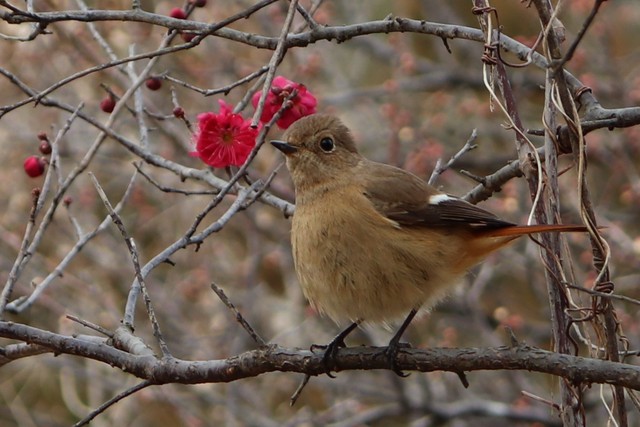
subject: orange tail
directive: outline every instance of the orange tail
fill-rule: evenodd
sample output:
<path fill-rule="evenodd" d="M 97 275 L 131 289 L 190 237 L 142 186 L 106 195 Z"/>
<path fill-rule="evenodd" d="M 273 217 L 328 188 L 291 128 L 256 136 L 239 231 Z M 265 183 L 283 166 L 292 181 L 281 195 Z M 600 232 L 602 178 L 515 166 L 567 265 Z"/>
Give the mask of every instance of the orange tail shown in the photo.
<path fill-rule="evenodd" d="M 504 237 L 513 236 L 514 238 L 519 236 L 543 232 L 586 232 L 588 231 L 587 227 L 581 225 L 547 224 L 539 224 L 535 225 L 516 225 L 487 231 L 482 233 L 483 236 L 490 237 Z"/>

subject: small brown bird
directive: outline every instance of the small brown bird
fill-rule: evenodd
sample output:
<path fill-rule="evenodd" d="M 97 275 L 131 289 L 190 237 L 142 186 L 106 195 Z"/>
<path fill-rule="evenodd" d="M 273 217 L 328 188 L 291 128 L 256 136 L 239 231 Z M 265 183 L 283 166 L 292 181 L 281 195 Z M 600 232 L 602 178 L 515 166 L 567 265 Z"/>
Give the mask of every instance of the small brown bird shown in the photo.
<path fill-rule="evenodd" d="M 304 294 L 314 308 L 338 322 L 347 319 L 354 322 L 331 342 L 325 351 L 325 363 L 329 363 L 339 347 L 345 347 L 344 339 L 360 322 L 387 322 L 408 316 L 387 347 L 387 355 L 396 374 L 395 361 L 400 337 L 419 309 L 432 307 L 466 271 L 491 253 L 520 236 L 539 232 L 560 231 L 586 231 L 585 227 L 570 225 L 540 225 L 520 226 L 500 219 L 491 213 L 460 199 L 440 192 L 413 174 L 392 166 L 371 161 L 359 155 L 349 129 L 335 116 L 317 114 L 297 120 L 286 132 L 282 141 L 271 141 L 272 145 L 284 153 L 295 188 L 296 208 L 293 218 L 291 235 L 296 272 Z"/>

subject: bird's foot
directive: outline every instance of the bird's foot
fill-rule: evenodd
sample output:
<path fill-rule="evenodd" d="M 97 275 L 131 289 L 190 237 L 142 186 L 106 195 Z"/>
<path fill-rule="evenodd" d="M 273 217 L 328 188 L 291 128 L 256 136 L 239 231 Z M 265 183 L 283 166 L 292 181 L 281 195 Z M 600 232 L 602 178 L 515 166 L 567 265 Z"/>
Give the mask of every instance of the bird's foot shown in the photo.
<path fill-rule="evenodd" d="M 387 347 L 383 351 L 384 358 L 386 357 L 390 367 L 397 375 L 404 378 L 410 375 L 404 373 L 399 369 L 397 359 L 398 352 L 402 348 L 409 348 L 412 346 L 408 343 L 400 343 L 400 340 L 404 332 L 417 313 L 417 309 L 413 308 L 410 312 L 396 333 L 390 341 Z"/>
<path fill-rule="evenodd" d="M 332 372 L 336 365 L 336 358 L 339 348 L 345 348 L 346 346 L 343 339 L 338 340 L 334 338 L 329 344 L 325 345 L 312 344 L 310 349 L 313 353 L 315 349 L 316 350 L 324 350 L 322 362 L 326 369 L 326 374 L 331 378 L 335 378 L 335 376 Z"/>
<path fill-rule="evenodd" d="M 336 358 L 339 349 L 347 347 L 343 339 L 357 327 L 358 323 L 354 322 L 348 327 L 337 335 L 332 341 L 325 345 L 312 344 L 309 350 L 313 352 L 318 349 L 324 350 L 323 363 L 326 369 L 326 374 L 332 378 L 336 378 L 331 372 L 336 366 Z"/>
<path fill-rule="evenodd" d="M 396 341 L 392 340 L 386 348 L 382 352 L 384 356 L 387 360 L 390 368 L 395 374 L 403 378 L 407 377 L 410 375 L 405 373 L 399 368 L 397 358 L 398 353 L 400 349 L 407 348 L 412 348 L 411 344 L 407 343 L 403 343 Z"/>

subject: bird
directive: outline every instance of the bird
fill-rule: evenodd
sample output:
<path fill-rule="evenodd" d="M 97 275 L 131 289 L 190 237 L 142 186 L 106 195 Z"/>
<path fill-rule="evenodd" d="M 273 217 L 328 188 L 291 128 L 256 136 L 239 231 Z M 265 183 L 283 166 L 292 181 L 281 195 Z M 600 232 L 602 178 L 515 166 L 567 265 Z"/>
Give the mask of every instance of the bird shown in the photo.
<path fill-rule="evenodd" d="M 295 207 L 291 227 L 291 242 L 295 270 L 304 295 L 313 308 L 340 324 L 346 320 L 352 322 L 326 346 L 311 346 L 325 348 L 324 361 L 330 372 L 339 348 L 346 346 L 344 340 L 361 323 L 390 323 L 405 319 L 385 349 L 391 368 L 399 375 L 405 376 L 395 365 L 402 334 L 419 311 L 431 308 L 445 296 L 467 271 L 492 253 L 520 236 L 543 232 L 587 232 L 585 226 L 556 224 L 518 225 L 501 219 L 492 213 L 457 197 L 441 192 L 417 176 L 400 168 L 367 159 L 358 152 L 352 133 L 337 116 L 317 113 L 297 120 L 284 133 L 281 140 L 274 140 L 270 143 L 284 154 L 295 192 Z"/>

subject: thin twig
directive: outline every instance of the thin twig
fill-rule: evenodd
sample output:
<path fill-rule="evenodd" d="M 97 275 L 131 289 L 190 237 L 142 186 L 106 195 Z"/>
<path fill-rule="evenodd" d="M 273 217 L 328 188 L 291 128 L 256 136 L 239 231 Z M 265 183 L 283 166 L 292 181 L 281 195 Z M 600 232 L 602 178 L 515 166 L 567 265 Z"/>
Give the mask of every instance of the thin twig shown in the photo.
<path fill-rule="evenodd" d="M 279 171 L 286 163 L 283 161 L 275 167 L 267 178 L 263 183 L 257 190 L 253 196 L 248 200 L 247 200 L 243 206 L 243 210 L 247 208 L 252 204 L 256 202 L 265 192 Z"/>
<path fill-rule="evenodd" d="M 442 165 L 441 159 L 438 160 L 434 169 L 428 181 L 428 185 L 433 185 L 438 177 L 444 172 L 450 168 L 464 155 L 468 152 L 478 147 L 474 142 L 477 138 L 477 129 L 473 129 L 472 133 L 464 145 L 457 153 L 452 156 L 446 164 Z"/>
<path fill-rule="evenodd" d="M 215 283 L 211 282 L 210 286 L 220 299 L 234 315 L 237 321 L 245 330 L 257 345 L 261 347 L 267 344 L 266 343 L 246 320 L 235 306 L 226 295 L 224 291 Z"/>
<path fill-rule="evenodd" d="M 108 211 L 111 217 L 113 222 L 119 230 L 124 240 L 129 251 L 135 272 L 136 280 L 140 285 L 140 289 L 143 295 L 148 315 L 152 325 L 154 335 L 158 342 L 164 357 L 167 358 L 171 357 L 168 347 L 163 337 L 151 302 L 151 298 L 148 292 L 140 267 L 138 251 L 135 242 L 126 229 L 120 217 L 115 211 L 108 199 L 104 191 L 93 173 L 89 173 L 95 188 Z"/>
<path fill-rule="evenodd" d="M 120 393 L 107 401 L 94 410 L 84 418 L 73 425 L 73 427 L 79 427 L 83 426 L 88 425 L 90 421 L 110 407 L 121 400 L 143 389 L 153 385 L 153 384 L 150 380 L 146 380 Z"/>
<path fill-rule="evenodd" d="M 21 298 L 11 302 L 6 307 L 7 311 L 19 313 L 27 309 L 33 305 L 44 291 L 57 279 L 61 277 L 67 267 L 90 241 L 106 229 L 111 222 L 108 214 L 97 227 L 90 231 L 79 236 L 73 247 L 47 276 L 39 283 L 35 287 L 30 295 L 26 298 Z M 123 209 L 133 190 L 134 176 L 129 182 L 122 197 L 116 206 L 114 211 L 119 212 Z"/>
<path fill-rule="evenodd" d="M 268 64 L 269 69 L 266 76 L 262 89 L 262 92 L 252 120 L 252 126 L 257 127 L 264 108 L 265 103 L 277 68 L 285 54 L 287 37 L 294 17 L 298 0 L 291 0 L 286 18 L 281 31 L 277 46 Z"/>
<path fill-rule="evenodd" d="M 40 189 L 35 189 L 32 193 L 32 203 L 31 210 L 18 255 L 9 273 L 7 283 L 6 283 L 0 296 L 0 319 L 1 319 L 13 292 L 14 287 L 20 274 L 22 261 L 31 255 L 27 250 L 29 246 L 32 233 L 35 226 L 36 210 L 40 193 Z"/>
<path fill-rule="evenodd" d="M 85 170 L 107 137 L 108 132 L 103 130 L 97 137 L 78 165 L 72 170 L 66 179 L 59 187 L 58 191 L 44 217 L 39 228 L 36 232 L 33 238 L 33 242 L 27 252 L 28 256 L 24 257 L 19 260 L 19 264 L 14 264 L 17 274 L 24 267 L 34 252 L 37 246 L 53 216 L 64 194 L 77 177 Z M 117 116 L 128 100 L 142 83 L 144 79 L 142 76 L 146 76 L 151 68 L 155 65 L 159 57 L 153 57 L 145 67 L 140 76 L 125 93 L 117 103 L 113 111 L 104 125 L 104 129 L 110 129 L 113 125 Z M 16 280 L 19 275 L 9 275 L 9 280 L 5 286 L 0 302 L 0 317 L 5 309 L 13 287 L 9 281 Z M 74 112 L 72 117 L 80 116 L 81 105 Z M 163 41 L 163 45 L 171 40 L 168 35 Z"/>
<path fill-rule="evenodd" d="M 140 272 L 142 277 L 146 277 L 152 270 L 162 263 L 169 262 L 172 255 L 188 246 L 193 245 L 197 247 L 208 237 L 212 234 L 220 231 L 226 224 L 242 207 L 245 202 L 256 190 L 262 183 L 258 181 L 248 188 L 241 188 L 238 192 L 237 197 L 227 210 L 218 220 L 211 224 L 198 234 L 195 234 L 196 230 L 208 212 L 212 209 L 212 205 L 218 204 L 222 199 L 219 194 L 196 218 L 185 234 L 163 250 L 149 261 L 142 267 Z M 141 290 L 139 281 L 135 280 L 131 285 L 126 303 L 123 321 L 124 325 L 133 325 L 137 298 Z"/>
<path fill-rule="evenodd" d="M 179 189 L 166 186 L 158 182 L 154 179 L 142 169 L 141 165 L 137 162 L 132 162 L 137 171 L 155 187 L 163 192 L 169 193 L 173 193 L 187 195 L 215 195 L 220 192 L 217 190 L 196 190 L 192 191 Z"/>
<path fill-rule="evenodd" d="M 294 406 L 308 382 L 309 382 L 311 376 L 309 374 L 305 374 L 303 378 L 298 386 L 290 398 L 290 406 Z"/>
<path fill-rule="evenodd" d="M 67 314 L 65 317 L 73 321 L 93 330 L 106 336 L 113 339 L 113 333 L 110 331 L 96 324 L 86 320 L 82 319 L 74 315 Z"/>
<path fill-rule="evenodd" d="M 203 89 L 171 76 L 167 75 L 162 76 L 162 78 L 194 91 L 202 94 L 205 96 L 210 96 L 218 94 L 222 94 L 227 95 L 235 88 L 253 80 L 261 76 L 268 71 L 269 67 L 267 66 L 262 66 L 262 67 L 244 77 L 237 80 L 232 83 L 219 88 L 211 89 Z"/>
<path fill-rule="evenodd" d="M 298 4 L 296 6 L 297 12 L 304 18 L 305 22 L 306 23 L 302 27 L 297 29 L 296 32 L 302 31 L 307 25 L 311 30 L 313 30 L 319 27 L 319 24 L 313 19 L 312 14 L 313 12 L 309 13 L 304 7 Z"/>
<path fill-rule="evenodd" d="M 40 245 L 46 231 L 53 220 L 54 214 L 58 206 L 71 183 L 70 176 L 65 182 L 59 185 L 57 190 L 37 229 L 35 227 L 36 218 L 44 207 L 45 198 L 42 189 L 38 189 L 37 196 L 34 201 L 22 242 L 20 250 L 9 273 L 7 281 L 0 295 L 0 318 L 2 318 L 4 312 L 8 305 L 13 292 L 13 289 L 22 272 Z M 64 126 L 57 134 L 55 139 L 52 144 L 53 154 L 52 159 L 58 159 L 58 146 L 59 142 L 70 129 L 75 120 L 79 115 L 84 104 L 80 104 L 66 121 Z M 48 171 L 42 188 L 48 191 L 53 180 L 53 165 Z"/>
<path fill-rule="evenodd" d="M 546 399 L 534 394 L 524 390 L 523 391 L 522 389 L 521 394 L 536 401 L 541 402 L 549 406 L 557 411 L 560 411 L 560 406 L 556 403 L 550 400 Z"/>
<path fill-rule="evenodd" d="M 562 68 L 568 61 L 572 59 L 578 46 L 582 40 L 598 12 L 600 7 L 605 0 L 595 0 L 593 7 L 576 37 L 561 60 L 552 62 L 552 67 L 557 70 Z"/>
<path fill-rule="evenodd" d="M 582 291 L 592 295 L 604 298 L 610 299 L 614 299 L 627 302 L 633 304 L 640 305 L 640 300 L 635 299 L 627 296 L 610 293 L 606 293 L 597 291 L 568 283 L 565 285 L 570 288 Z"/>

